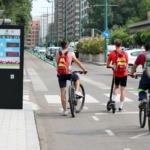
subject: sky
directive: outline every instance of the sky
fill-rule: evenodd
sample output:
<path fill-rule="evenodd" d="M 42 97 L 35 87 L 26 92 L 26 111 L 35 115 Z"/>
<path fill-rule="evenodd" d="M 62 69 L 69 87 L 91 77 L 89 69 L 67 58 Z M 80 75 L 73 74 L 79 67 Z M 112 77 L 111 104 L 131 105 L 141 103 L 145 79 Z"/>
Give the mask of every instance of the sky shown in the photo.
<path fill-rule="evenodd" d="M 44 13 L 42 12 L 47 13 L 47 8 L 42 8 L 45 7 L 52 7 L 52 3 L 47 2 L 47 0 L 33 0 L 32 10 L 31 13 L 32 17 L 34 17 L 39 16 L 43 14 Z M 50 13 L 51 12 L 51 8 L 48 8 L 48 12 Z"/>

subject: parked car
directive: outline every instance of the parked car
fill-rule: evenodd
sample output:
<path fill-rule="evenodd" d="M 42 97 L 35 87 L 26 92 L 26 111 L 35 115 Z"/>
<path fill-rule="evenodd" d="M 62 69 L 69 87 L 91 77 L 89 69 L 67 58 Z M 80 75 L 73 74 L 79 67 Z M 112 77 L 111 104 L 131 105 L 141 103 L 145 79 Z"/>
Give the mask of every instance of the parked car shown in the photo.
<path fill-rule="evenodd" d="M 53 60 L 53 58 L 60 49 L 60 47 L 48 47 L 45 54 L 47 59 Z"/>
<path fill-rule="evenodd" d="M 40 47 L 37 52 L 39 55 L 40 53 L 45 54 L 46 52 L 46 48 L 44 47 Z"/>
<path fill-rule="evenodd" d="M 116 49 L 115 45 L 108 45 L 108 54 L 109 56 L 110 52 L 114 51 Z M 120 48 L 124 51 L 128 50 L 130 48 L 126 48 L 123 46 Z"/>
<path fill-rule="evenodd" d="M 33 51 L 34 53 L 39 52 L 37 51 L 41 48 L 37 46 L 33 48 Z"/>
<path fill-rule="evenodd" d="M 129 50 L 126 50 L 126 52 L 128 55 L 129 60 L 128 67 L 128 71 L 131 72 L 131 69 L 138 55 L 145 51 L 144 49 L 133 49 Z M 137 69 L 137 71 L 139 74 L 142 73 L 142 66 L 139 66 Z"/>

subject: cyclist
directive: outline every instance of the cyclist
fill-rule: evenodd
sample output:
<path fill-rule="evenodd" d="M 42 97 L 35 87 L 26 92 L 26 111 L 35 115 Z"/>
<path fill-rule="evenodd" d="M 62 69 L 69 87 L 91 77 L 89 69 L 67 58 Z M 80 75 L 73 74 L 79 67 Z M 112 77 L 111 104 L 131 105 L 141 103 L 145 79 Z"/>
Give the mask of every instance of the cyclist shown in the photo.
<path fill-rule="evenodd" d="M 80 86 L 80 82 L 79 77 L 77 74 L 71 74 L 72 70 L 71 62 L 73 61 L 82 69 L 84 74 L 88 73 L 87 72 L 87 71 L 81 62 L 70 52 L 68 50 L 69 43 L 65 40 L 64 40 L 60 42 L 62 43 L 61 44 L 62 50 L 60 51 L 64 54 L 67 50 L 68 52 L 67 56 L 69 60 L 69 74 L 65 75 L 61 75 L 57 73 L 58 80 L 61 94 L 61 101 L 63 109 L 62 115 L 67 116 L 68 113 L 67 108 L 66 90 L 67 79 L 68 80 L 73 79 L 71 80 L 75 81 L 75 87 L 76 89 L 75 94 L 82 97 L 83 96 L 79 90 Z M 59 57 L 59 53 L 57 53 L 56 56 L 56 61 L 58 65 Z"/>
<path fill-rule="evenodd" d="M 139 103 L 139 108 L 142 108 L 147 102 L 147 95 L 146 90 L 149 90 L 150 88 L 150 78 L 148 78 L 147 74 L 146 76 L 146 72 L 144 68 L 144 67 L 146 60 L 146 54 L 149 50 L 150 52 L 150 43 L 146 44 L 145 43 L 144 49 L 145 47 L 145 52 L 142 53 L 138 55 L 132 68 L 130 76 L 132 77 L 136 76 L 135 75 L 136 70 L 139 65 L 142 65 L 143 71 L 141 78 L 139 82 L 139 86 L 138 87 L 139 93 L 138 93 L 140 104 Z"/>
<path fill-rule="evenodd" d="M 119 85 L 120 87 L 121 93 L 120 98 L 120 102 L 119 106 L 118 111 L 122 111 L 123 110 L 123 106 L 125 98 L 125 89 L 127 82 L 127 68 L 128 60 L 128 56 L 126 52 L 123 52 L 121 47 L 122 45 L 122 41 L 120 39 L 116 39 L 114 42 L 116 49 L 117 50 L 112 51 L 109 55 L 107 61 L 107 68 L 112 68 L 114 77 L 115 85 L 113 90 L 112 99 L 115 103 L 117 95 L 119 91 Z M 118 70 L 119 66 L 119 59 L 117 59 L 121 56 L 122 56 L 120 60 L 120 64 L 121 63 L 122 63 L 121 61 L 124 60 L 124 68 L 121 72 L 121 69 L 120 71 Z"/>

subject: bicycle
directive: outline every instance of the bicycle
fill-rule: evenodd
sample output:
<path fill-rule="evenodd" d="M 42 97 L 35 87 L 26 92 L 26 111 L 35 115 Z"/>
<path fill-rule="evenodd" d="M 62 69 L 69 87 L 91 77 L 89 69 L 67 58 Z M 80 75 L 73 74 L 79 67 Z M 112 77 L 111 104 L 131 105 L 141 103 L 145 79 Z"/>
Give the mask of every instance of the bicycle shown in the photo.
<path fill-rule="evenodd" d="M 146 117 L 148 117 L 148 128 L 150 133 L 150 90 L 148 90 L 147 92 L 148 98 L 148 102 L 142 107 L 144 108 L 139 108 L 139 117 L 140 127 L 143 128 L 145 127 L 146 121 Z"/>
<path fill-rule="evenodd" d="M 69 86 L 68 91 L 69 97 L 69 101 L 68 101 L 70 105 L 70 109 L 72 117 L 75 117 L 75 113 L 80 113 L 82 110 L 84 105 L 85 99 L 85 93 L 84 88 L 82 84 L 80 84 L 80 89 L 79 89 L 83 96 L 84 97 L 78 96 L 76 96 L 75 93 L 75 84 L 73 80 L 70 80 L 71 84 Z M 73 71 L 72 74 L 77 73 L 83 74 L 82 73 L 84 72 L 82 71 Z"/>

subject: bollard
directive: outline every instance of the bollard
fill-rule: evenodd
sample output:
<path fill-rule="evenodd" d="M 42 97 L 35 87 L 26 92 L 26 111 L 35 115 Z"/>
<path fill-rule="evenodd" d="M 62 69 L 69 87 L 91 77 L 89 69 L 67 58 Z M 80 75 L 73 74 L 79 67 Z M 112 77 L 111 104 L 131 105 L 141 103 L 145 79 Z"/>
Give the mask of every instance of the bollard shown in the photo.
<path fill-rule="evenodd" d="M 57 65 L 55 57 L 53 59 L 53 66 L 56 67 Z"/>

